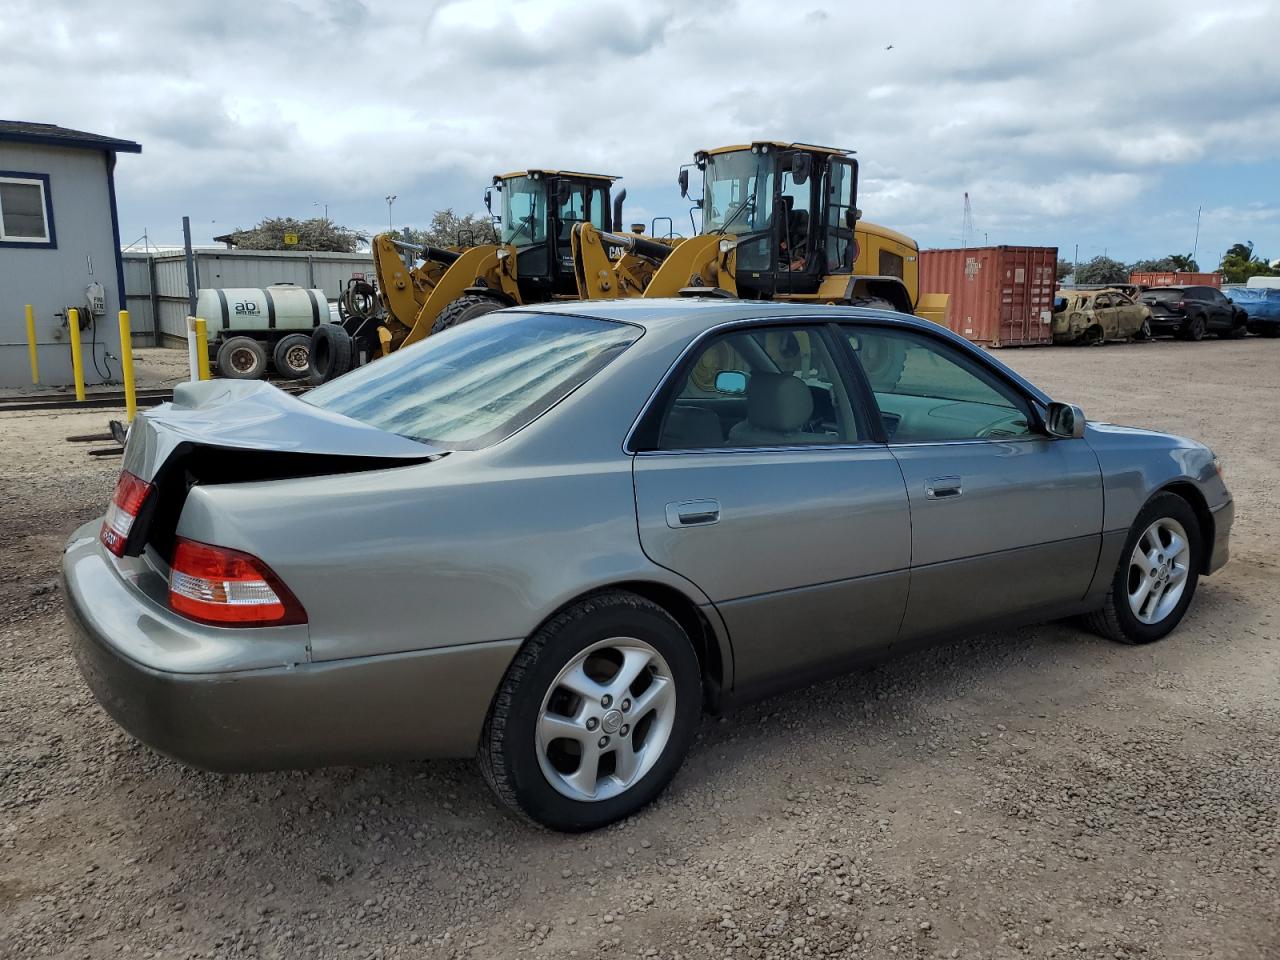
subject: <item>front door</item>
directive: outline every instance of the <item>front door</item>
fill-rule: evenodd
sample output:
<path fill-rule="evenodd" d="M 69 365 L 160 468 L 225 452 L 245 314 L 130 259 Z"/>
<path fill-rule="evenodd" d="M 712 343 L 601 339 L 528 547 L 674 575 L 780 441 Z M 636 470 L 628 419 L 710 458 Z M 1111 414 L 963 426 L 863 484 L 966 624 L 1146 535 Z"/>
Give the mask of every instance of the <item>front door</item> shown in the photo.
<path fill-rule="evenodd" d="M 849 341 L 869 381 L 907 487 L 911 513 L 911 585 L 901 639 L 905 642 L 1068 605 L 1083 598 L 1090 584 L 1100 548 L 1103 500 L 1099 463 L 1085 440 L 1052 439 L 1042 432 L 1030 398 L 1014 385 L 946 341 L 922 333 L 865 325 L 847 327 Z"/>
<path fill-rule="evenodd" d="M 654 407 L 653 440 L 633 458 L 639 537 L 649 558 L 691 580 L 713 601 L 728 627 L 734 655 L 734 690 L 743 695 L 779 688 L 884 652 L 895 638 L 905 606 L 911 543 L 906 491 L 897 461 L 884 444 L 875 442 L 865 406 L 855 405 L 832 357 L 839 345 L 822 326 L 763 327 L 756 325 L 710 338 L 680 370 Z"/>

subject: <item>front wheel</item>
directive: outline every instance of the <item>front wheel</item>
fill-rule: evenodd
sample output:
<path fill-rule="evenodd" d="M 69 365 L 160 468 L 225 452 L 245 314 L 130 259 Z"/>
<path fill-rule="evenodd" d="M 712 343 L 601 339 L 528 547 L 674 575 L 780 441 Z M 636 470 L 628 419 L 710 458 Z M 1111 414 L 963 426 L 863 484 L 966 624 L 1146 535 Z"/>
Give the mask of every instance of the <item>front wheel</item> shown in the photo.
<path fill-rule="evenodd" d="M 1196 588 L 1203 555 L 1202 534 L 1195 513 L 1184 499 L 1172 493 L 1161 493 L 1154 497 L 1138 515 L 1128 536 L 1103 607 L 1086 616 L 1087 626 L 1102 636 L 1122 643 L 1141 644 L 1161 639 L 1177 627 L 1189 606 Z"/>
<path fill-rule="evenodd" d="M 266 372 L 267 364 L 267 355 L 264 347 L 256 340 L 243 336 L 235 336 L 224 341 L 217 353 L 216 363 L 220 375 L 225 378 L 246 380 L 262 378 Z"/>
<path fill-rule="evenodd" d="M 613 591 L 586 598 L 553 618 L 529 639 L 508 669 L 492 705 L 481 738 L 479 761 L 487 781 L 506 806 L 552 829 L 574 832 L 598 828 L 636 812 L 659 794 L 678 770 L 697 726 L 701 710 L 701 680 L 697 657 L 686 633 L 661 607 L 631 593 Z"/>

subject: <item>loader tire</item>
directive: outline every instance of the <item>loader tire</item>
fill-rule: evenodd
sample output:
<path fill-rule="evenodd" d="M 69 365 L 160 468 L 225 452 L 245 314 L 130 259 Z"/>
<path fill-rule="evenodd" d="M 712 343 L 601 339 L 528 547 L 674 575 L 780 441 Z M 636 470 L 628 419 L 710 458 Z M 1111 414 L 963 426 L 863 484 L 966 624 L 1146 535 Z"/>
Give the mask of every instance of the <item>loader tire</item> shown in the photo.
<path fill-rule="evenodd" d="M 333 323 L 323 323 L 313 330 L 310 349 L 310 380 L 313 385 L 321 385 L 347 372 L 353 366 L 354 352 L 354 345 L 351 337 L 341 325 Z"/>
<path fill-rule="evenodd" d="M 476 295 L 466 295 L 455 300 L 445 307 L 432 325 L 431 334 L 436 334 L 479 316 L 504 308 L 505 304 L 491 297 Z"/>

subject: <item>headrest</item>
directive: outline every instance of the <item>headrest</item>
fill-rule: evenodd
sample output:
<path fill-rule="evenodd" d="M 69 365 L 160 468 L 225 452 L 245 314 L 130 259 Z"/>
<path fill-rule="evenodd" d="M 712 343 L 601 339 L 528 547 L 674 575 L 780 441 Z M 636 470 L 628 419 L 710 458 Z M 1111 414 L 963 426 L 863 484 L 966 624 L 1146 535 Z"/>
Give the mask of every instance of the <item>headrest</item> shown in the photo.
<path fill-rule="evenodd" d="M 808 386 L 794 376 L 774 373 L 755 373 L 749 379 L 747 391 L 747 417 L 751 425 L 761 429 L 779 432 L 793 432 L 799 430 L 811 417 L 813 410 L 813 400 Z"/>

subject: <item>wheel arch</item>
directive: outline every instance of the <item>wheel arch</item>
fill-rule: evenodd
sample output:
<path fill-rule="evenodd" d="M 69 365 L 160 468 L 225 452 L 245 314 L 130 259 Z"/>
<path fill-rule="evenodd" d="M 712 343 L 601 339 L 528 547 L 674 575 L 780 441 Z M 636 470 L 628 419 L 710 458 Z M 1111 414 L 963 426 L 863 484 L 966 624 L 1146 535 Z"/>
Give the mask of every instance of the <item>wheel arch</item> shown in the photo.
<path fill-rule="evenodd" d="M 576 604 L 598 594 L 617 591 L 629 592 L 657 605 L 673 618 L 689 638 L 694 647 L 702 677 L 703 707 L 706 712 L 718 713 L 721 705 L 730 659 L 727 642 L 712 623 L 711 619 L 695 601 L 683 591 L 671 585 L 651 580 L 632 579 L 599 585 L 574 596 L 551 611 L 530 633 L 531 637 L 545 624 Z"/>
<path fill-rule="evenodd" d="M 1148 501 L 1161 493 L 1171 493 L 1186 501 L 1195 514 L 1199 525 L 1202 541 L 1206 548 L 1202 552 L 1200 573 L 1208 573 L 1211 556 L 1211 547 L 1215 540 L 1215 523 L 1213 515 L 1203 494 L 1192 481 L 1185 479 L 1177 479 L 1165 484 L 1154 491 Z"/>

